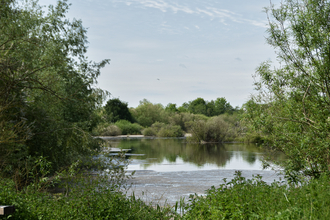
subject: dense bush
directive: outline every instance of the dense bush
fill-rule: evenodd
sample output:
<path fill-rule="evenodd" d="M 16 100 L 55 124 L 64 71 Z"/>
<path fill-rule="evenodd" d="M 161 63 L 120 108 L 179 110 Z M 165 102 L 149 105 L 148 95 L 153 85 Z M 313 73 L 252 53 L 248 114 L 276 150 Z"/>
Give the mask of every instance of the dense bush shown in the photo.
<path fill-rule="evenodd" d="M 309 183 L 302 184 L 301 186 L 289 186 L 276 182 L 268 185 L 258 176 L 253 179 L 248 180 L 241 176 L 241 172 L 237 172 L 235 177 L 232 181 L 221 184 L 219 188 L 213 187 L 207 191 L 207 196 L 191 196 L 190 203 L 186 208 L 187 212 L 183 217 L 183 219 L 257 219 L 330 219 L 330 213 L 329 208 L 330 202 L 330 190 L 329 177 L 324 176 L 318 180 L 314 179 Z"/>
<path fill-rule="evenodd" d="M 165 125 L 165 126 L 161 128 L 157 134 L 158 137 L 180 137 L 184 136 L 184 134 L 180 126 L 174 125 Z"/>
<path fill-rule="evenodd" d="M 233 134 L 230 127 L 229 123 L 225 122 L 222 117 L 218 116 L 219 117 L 215 117 L 211 118 L 207 121 L 199 120 L 191 122 L 190 127 L 190 129 L 192 136 L 189 140 L 196 142 L 223 142 L 228 140 Z"/>
<path fill-rule="evenodd" d="M 184 134 L 180 126 L 176 125 L 172 125 L 158 122 L 155 122 L 150 128 L 146 129 L 146 132 L 149 132 L 149 134 L 152 134 L 148 136 L 155 136 L 155 135 L 159 137 L 182 137 Z"/>
<path fill-rule="evenodd" d="M 146 127 L 150 127 L 153 123 L 158 122 L 162 122 L 167 123 L 168 113 L 161 104 L 154 104 L 145 99 L 141 101 L 138 107 L 134 109 L 130 109 L 131 113 L 134 118 L 141 126 Z"/>
<path fill-rule="evenodd" d="M 15 212 L 10 216 L 5 216 L 6 219 L 23 220 L 52 219 L 56 220 L 71 219 L 128 219 L 171 219 L 176 215 L 170 208 L 156 208 L 147 205 L 142 201 L 134 197 L 127 197 L 122 193 L 109 186 L 109 183 L 103 182 L 93 179 L 81 180 L 76 183 L 77 185 L 65 193 L 52 194 L 45 192 L 41 192 L 30 190 L 20 191 L 16 191 L 15 184 L 11 181 L 0 179 L 0 204 L 10 204 L 15 206 Z"/>
<path fill-rule="evenodd" d="M 94 140 L 89 133 L 97 124 L 99 119 L 95 111 L 101 104 L 106 93 L 96 87 L 97 78 L 100 74 L 100 69 L 110 61 L 104 60 L 98 63 L 89 61 L 85 55 L 87 48 L 87 41 L 86 30 L 82 25 L 81 20 L 70 20 L 65 17 L 69 7 L 68 1 L 58 1 L 56 6 L 50 7 L 45 13 L 43 7 L 39 6 L 37 1 L 2 0 L 0 4 L 0 43 L 1 47 L 0 54 L 0 177 L 10 177 L 18 181 L 18 185 L 32 181 L 29 174 L 25 172 L 33 168 L 36 160 L 41 156 L 47 159 L 51 164 L 50 175 L 82 158 L 91 154 L 97 147 Z"/>
<path fill-rule="evenodd" d="M 157 136 L 157 133 L 155 132 L 153 128 L 149 127 L 147 128 L 146 128 L 142 130 L 142 134 L 145 136 Z"/>
<path fill-rule="evenodd" d="M 117 125 L 120 129 L 122 134 L 124 135 L 131 134 L 129 135 L 141 134 L 141 129 L 142 131 L 143 127 L 136 123 L 132 123 L 126 120 L 120 120 L 115 123 L 116 127 Z"/>
<path fill-rule="evenodd" d="M 103 124 L 99 124 L 95 129 L 94 127 L 92 134 L 95 136 L 117 136 L 122 134 L 122 132 L 120 128 L 117 125 L 108 123 L 101 123 Z"/>

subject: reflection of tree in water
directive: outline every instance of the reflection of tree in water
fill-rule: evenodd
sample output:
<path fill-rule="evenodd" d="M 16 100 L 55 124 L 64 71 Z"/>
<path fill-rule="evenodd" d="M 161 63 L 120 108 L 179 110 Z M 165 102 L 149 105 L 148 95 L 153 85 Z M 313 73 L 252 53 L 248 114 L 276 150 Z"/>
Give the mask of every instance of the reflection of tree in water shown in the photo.
<path fill-rule="evenodd" d="M 184 161 L 193 163 L 199 166 L 202 166 L 208 163 L 209 164 L 216 164 L 216 165 L 221 167 L 225 165 L 230 159 L 232 157 L 228 153 L 223 145 L 217 144 L 205 144 L 201 145 L 195 144 L 187 144 L 185 150 L 185 154 L 181 156 Z"/>
<path fill-rule="evenodd" d="M 202 166 L 206 164 L 215 164 L 220 167 L 225 166 L 231 159 L 234 156 L 233 151 L 251 165 L 257 161 L 259 155 L 263 150 L 255 145 L 237 144 L 227 144 L 223 145 L 219 144 L 203 144 L 203 145 L 187 143 L 183 140 L 177 139 L 145 139 L 141 140 L 124 140 L 112 144 L 113 147 L 117 147 L 123 149 L 131 149 L 130 153 L 137 154 L 145 154 L 144 156 L 132 157 L 132 159 L 146 159 L 151 164 L 146 164 L 145 168 L 153 164 L 158 164 L 164 161 L 165 159 L 170 162 L 176 162 L 179 156 L 185 162 L 192 163 L 198 166 Z"/>
<path fill-rule="evenodd" d="M 170 155 L 166 155 L 165 158 L 170 162 L 176 162 L 177 156 L 178 155 L 171 154 Z"/>
<path fill-rule="evenodd" d="M 248 152 L 247 154 L 243 154 L 243 160 L 244 160 L 250 164 L 251 164 L 251 165 L 255 163 L 257 159 L 257 155 L 253 152 Z"/>
<path fill-rule="evenodd" d="M 154 158 L 149 162 L 152 164 L 162 163 L 165 159 L 170 162 L 176 162 L 177 158 L 181 157 L 184 162 L 194 163 L 199 166 L 202 166 L 207 163 L 212 164 L 216 164 L 223 167 L 230 158 L 223 145 L 215 144 L 204 144 L 206 145 L 190 144 L 184 143 L 184 140 L 172 139 L 156 139 L 152 140 L 125 140 L 121 141 L 118 145 L 113 147 L 118 147 L 124 149 L 131 149 L 130 153 L 137 154 L 146 154 L 142 157 L 131 157 L 134 159 L 143 159 Z"/>

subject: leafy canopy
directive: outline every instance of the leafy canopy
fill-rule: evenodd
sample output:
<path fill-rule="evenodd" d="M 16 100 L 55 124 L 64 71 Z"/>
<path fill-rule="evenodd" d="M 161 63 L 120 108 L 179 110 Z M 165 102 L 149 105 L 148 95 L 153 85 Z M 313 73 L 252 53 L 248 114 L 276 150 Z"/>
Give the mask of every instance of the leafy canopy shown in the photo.
<path fill-rule="evenodd" d="M 279 7 L 272 5 L 265 9 L 268 15 L 269 23 L 267 43 L 275 48 L 280 65 L 271 69 L 271 61 L 266 61 L 257 68 L 256 75 L 260 80 L 256 82 L 256 88 L 259 92 L 249 103 L 249 108 L 246 115 L 257 131 L 261 132 L 269 137 L 268 145 L 287 154 L 288 159 L 285 163 L 286 173 L 291 180 L 296 181 L 300 173 L 308 176 L 317 177 L 322 173 L 330 174 L 330 84 L 330 28 L 329 24 L 330 2 L 326 0 L 284 0 Z"/>
<path fill-rule="evenodd" d="M 8 175 L 19 176 L 18 173 L 22 174 L 25 180 L 22 169 L 27 169 L 29 162 L 34 159 L 27 159 L 41 156 L 47 159 L 51 164 L 53 171 L 70 164 L 95 148 L 94 142 L 88 133 L 97 123 L 98 119 L 94 111 L 99 106 L 106 95 L 104 91 L 97 89 L 94 85 L 102 67 L 110 61 L 105 59 L 99 63 L 90 62 L 85 55 L 87 48 L 87 41 L 86 30 L 79 19 L 70 21 L 64 17 L 69 7 L 65 0 L 59 1 L 56 6 L 49 6 L 48 12 L 44 13 L 41 7 L 34 0 L 23 2 L 12 0 L 2 0 L 0 4 L 0 172 Z"/>

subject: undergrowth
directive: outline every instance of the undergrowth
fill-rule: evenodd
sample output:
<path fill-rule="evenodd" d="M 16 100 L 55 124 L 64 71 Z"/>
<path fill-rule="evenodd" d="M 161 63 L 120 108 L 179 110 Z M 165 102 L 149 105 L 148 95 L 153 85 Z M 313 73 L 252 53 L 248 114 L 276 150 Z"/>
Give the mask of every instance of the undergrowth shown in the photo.
<path fill-rule="evenodd" d="M 324 176 L 319 179 L 312 180 L 308 183 L 303 183 L 300 185 L 289 185 L 278 182 L 274 182 L 270 185 L 263 181 L 261 176 L 256 176 L 252 179 L 246 179 L 241 176 L 241 172 L 237 171 L 234 179 L 221 185 L 217 188 L 213 187 L 207 191 L 207 196 L 199 196 L 195 195 L 190 197 L 190 203 L 186 208 L 186 212 L 182 219 L 330 219 L 330 190 L 329 177 Z"/>

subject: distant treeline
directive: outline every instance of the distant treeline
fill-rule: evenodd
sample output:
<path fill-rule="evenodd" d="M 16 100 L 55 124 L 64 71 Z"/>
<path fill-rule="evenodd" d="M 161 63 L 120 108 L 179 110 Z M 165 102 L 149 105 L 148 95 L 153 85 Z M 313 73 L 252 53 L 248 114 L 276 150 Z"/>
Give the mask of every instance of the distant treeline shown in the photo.
<path fill-rule="evenodd" d="M 233 108 L 225 98 L 218 98 L 214 101 L 206 101 L 202 98 L 198 98 L 192 101 L 186 102 L 179 107 L 174 104 L 170 103 L 165 107 L 161 104 L 154 104 L 145 99 L 141 101 L 139 105 L 135 108 L 128 108 L 128 104 L 117 98 L 109 99 L 105 106 L 101 108 L 98 114 L 102 120 L 98 126 L 93 130 L 93 134 L 97 136 L 111 136 L 131 134 L 142 134 L 146 136 L 171 137 L 180 137 L 187 133 L 192 133 L 191 141 L 196 142 L 215 142 L 232 141 L 239 136 L 238 134 L 241 129 L 239 125 L 239 118 L 237 113 L 239 108 Z"/>
<path fill-rule="evenodd" d="M 150 122 L 144 121 L 141 117 L 143 111 L 148 111 L 150 118 L 155 117 L 159 119 L 158 122 L 163 121 L 159 117 L 161 116 L 152 115 L 152 113 L 159 113 L 160 110 L 165 110 L 166 112 L 170 112 L 174 113 L 176 112 L 180 113 L 186 112 L 194 114 L 200 114 L 209 117 L 217 116 L 225 113 L 229 114 L 233 114 L 234 112 L 240 110 L 238 106 L 234 108 L 224 97 L 222 97 L 215 100 L 207 101 L 202 98 L 197 98 L 194 100 L 188 102 L 184 102 L 179 108 L 176 104 L 170 103 L 165 107 L 161 104 L 153 104 L 146 99 L 142 100 L 137 108 L 132 108 L 128 109 L 128 103 L 124 102 L 117 98 L 110 99 L 107 103 L 104 108 L 109 122 L 115 122 L 119 120 L 127 120 L 131 122 L 138 122 L 144 126 L 151 126 L 150 121 L 156 121 L 149 118 Z"/>

